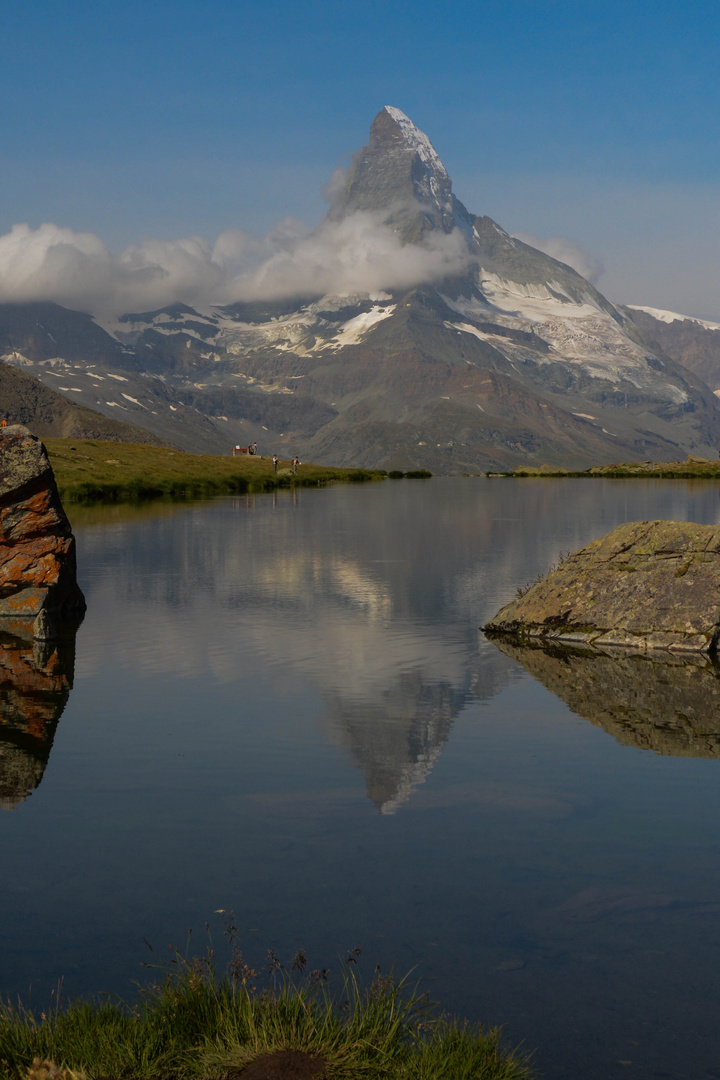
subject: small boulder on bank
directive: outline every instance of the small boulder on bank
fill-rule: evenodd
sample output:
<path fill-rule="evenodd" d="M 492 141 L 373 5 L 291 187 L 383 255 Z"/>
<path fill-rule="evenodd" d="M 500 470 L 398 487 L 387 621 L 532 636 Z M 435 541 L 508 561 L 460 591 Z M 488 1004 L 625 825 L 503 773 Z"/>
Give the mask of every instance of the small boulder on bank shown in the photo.
<path fill-rule="evenodd" d="M 540 638 L 562 642 L 690 652 L 716 652 L 720 633 L 720 527 L 675 521 L 629 522 L 564 559 L 559 566 L 499 611 L 483 629 L 489 633 L 509 634 L 518 639 Z"/>
<path fill-rule="evenodd" d="M 75 541 L 59 497 L 53 473 L 43 443 L 22 426 L 16 425 L 0 429 L 0 631 L 15 632 L 13 620 L 37 620 L 38 636 L 50 638 L 55 620 L 80 619 L 85 611 L 85 600 L 76 580 Z"/>

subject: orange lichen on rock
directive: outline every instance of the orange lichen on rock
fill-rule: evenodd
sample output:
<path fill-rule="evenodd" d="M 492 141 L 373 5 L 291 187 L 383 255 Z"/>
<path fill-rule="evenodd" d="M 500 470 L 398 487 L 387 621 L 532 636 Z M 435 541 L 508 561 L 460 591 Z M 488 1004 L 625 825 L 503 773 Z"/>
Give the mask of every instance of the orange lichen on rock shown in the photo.
<path fill-rule="evenodd" d="M 52 471 L 43 444 L 24 427 L 17 425 L 0 430 L 0 617 L 36 617 L 42 610 L 64 617 L 81 616 L 86 605 L 76 582 L 75 544 L 70 525 L 60 501 Z"/>

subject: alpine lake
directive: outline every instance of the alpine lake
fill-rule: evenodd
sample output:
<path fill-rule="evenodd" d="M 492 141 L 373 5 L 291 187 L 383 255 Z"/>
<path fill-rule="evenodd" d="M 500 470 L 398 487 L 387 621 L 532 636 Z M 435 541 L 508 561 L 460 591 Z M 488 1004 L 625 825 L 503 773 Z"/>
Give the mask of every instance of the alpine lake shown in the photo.
<path fill-rule="evenodd" d="M 720 487 L 713 481 L 457 478 L 342 485 L 182 504 L 68 509 L 77 539 L 79 578 L 89 609 L 76 637 L 43 676 L 31 651 L 3 669 L 0 723 L 1 995 L 44 1008 L 61 980 L 64 997 L 108 993 L 130 999 L 157 974 L 141 966 L 171 960 L 170 946 L 202 954 L 210 936 L 222 958 L 226 923 L 233 917 L 247 961 L 260 967 L 269 947 L 285 962 L 302 946 L 312 967 L 338 972 L 350 950 L 359 946 L 358 973 L 370 981 L 376 964 L 417 984 L 450 1013 L 504 1028 L 506 1044 L 531 1049 L 537 1075 L 548 1080 L 711 1080 L 720 1076 L 720 677 L 712 665 L 515 648 L 488 640 L 479 627 L 556 560 L 625 521 L 662 518 L 720 522 Z"/>

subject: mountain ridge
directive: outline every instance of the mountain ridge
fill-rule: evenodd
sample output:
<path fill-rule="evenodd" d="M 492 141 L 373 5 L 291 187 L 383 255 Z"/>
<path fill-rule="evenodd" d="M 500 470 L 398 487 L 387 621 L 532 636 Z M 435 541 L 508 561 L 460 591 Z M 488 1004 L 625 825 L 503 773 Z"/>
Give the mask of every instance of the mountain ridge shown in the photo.
<path fill-rule="evenodd" d="M 353 292 L 274 295 L 199 310 L 184 303 L 122 316 L 101 326 L 88 315 L 46 305 L 0 305 L 0 358 L 62 391 L 69 399 L 139 425 L 187 449 L 226 453 L 231 445 L 257 442 L 261 452 L 303 456 L 324 463 L 393 467 L 426 467 L 437 473 L 499 469 L 540 462 L 578 467 L 632 458 L 674 460 L 686 453 L 715 454 L 720 442 L 720 404 L 709 388 L 652 336 L 631 309 L 616 307 L 574 269 L 512 236 L 487 215 L 472 215 L 454 195 L 450 177 L 430 141 L 400 110 L 388 105 L 373 119 L 368 144 L 355 155 L 315 240 L 344 238 L 358 221 L 399 264 L 406 282 Z M 356 257 L 372 261 L 373 251 L 362 247 Z M 341 252 L 346 263 L 355 249 Z"/>

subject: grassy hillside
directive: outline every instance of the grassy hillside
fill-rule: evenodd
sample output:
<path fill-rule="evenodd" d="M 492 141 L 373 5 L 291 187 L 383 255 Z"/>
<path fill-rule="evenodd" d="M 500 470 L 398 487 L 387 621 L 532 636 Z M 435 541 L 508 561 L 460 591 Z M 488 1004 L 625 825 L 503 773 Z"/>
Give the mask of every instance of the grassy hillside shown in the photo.
<path fill-rule="evenodd" d="M 277 474 L 273 473 L 271 459 L 256 457 L 225 457 L 190 454 L 168 448 L 91 439 L 51 439 L 44 439 L 62 499 L 68 502 L 116 502 L 155 498 L 181 499 L 224 494 L 270 491 L 278 487 L 315 486 L 330 482 L 381 479 L 385 474 L 376 471 L 348 469 L 302 464 L 294 475 L 287 461 L 280 461 Z"/>

